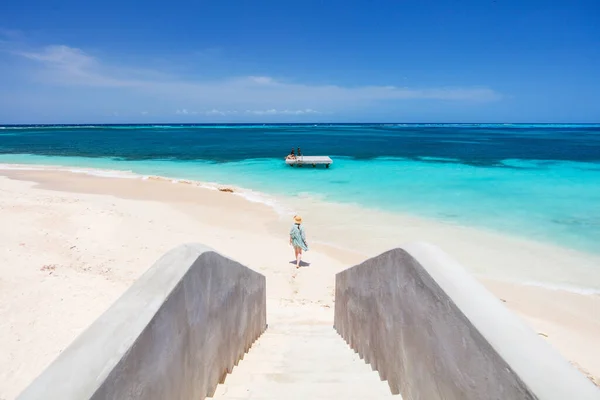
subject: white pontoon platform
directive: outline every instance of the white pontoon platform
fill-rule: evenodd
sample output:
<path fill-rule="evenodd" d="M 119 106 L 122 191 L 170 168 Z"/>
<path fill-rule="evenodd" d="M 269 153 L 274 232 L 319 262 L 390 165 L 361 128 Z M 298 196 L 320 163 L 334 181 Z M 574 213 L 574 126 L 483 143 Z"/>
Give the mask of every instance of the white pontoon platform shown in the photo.
<path fill-rule="evenodd" d="M 315 167 L 318 165 L 325 165 L 327 169 L 332 162 L 333 162 L 331 158 L 327 156 L 300 156 L 295 158 L 288 158 L 285 160 L 288 165 L 292 166 L 296 166 L 311 165 Z"/>

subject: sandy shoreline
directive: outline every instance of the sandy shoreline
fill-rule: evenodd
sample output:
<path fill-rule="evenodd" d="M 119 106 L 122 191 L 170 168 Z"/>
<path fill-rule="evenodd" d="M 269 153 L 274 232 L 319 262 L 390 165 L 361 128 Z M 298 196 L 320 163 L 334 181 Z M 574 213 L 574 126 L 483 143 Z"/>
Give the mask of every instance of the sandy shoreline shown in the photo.
<path fill-rule="evenodd" d="M 549 282 L 550 286 L 576 287 L 582 282 L 588 282 L 593 290 L 600 282 L 600 257 L 478 230 L 409 217 L 361 210 L 356 207 L 288 199 L 285 207 L 303 214 L 312 250 L 305 257 L 312 264 L 296 273 L 290 262 L 294 256 L 287 244 L 289 216 L 268 206 L 227 193 L 161 180 L 122 179 L 64 172 L 4 170 L 0 172 L 1 259 L 0 268 L 0 400 L 13 398 L 140 275 L 165 252 L 183 242 L 200 242 L 267 275 L 269 318 L 289 318 L 300 309 L 312 318 L 332 320 L 334 273 L 381 252 L 413 240 L 426 240 L 439 246 L 459 261 L 547 341 L 584 372 L 600 381 L 600 296 L 517 284 L 509 282 Z"/>

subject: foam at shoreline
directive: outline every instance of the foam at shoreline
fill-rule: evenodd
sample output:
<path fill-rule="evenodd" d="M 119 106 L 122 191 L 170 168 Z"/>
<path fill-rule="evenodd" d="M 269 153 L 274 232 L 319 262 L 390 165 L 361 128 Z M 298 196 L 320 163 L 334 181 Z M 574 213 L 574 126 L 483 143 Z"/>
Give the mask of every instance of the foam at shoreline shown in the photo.
<path fill-rule="evenodd" d="M 274 210 L 279 216 L 288 216 L 293 214 L 293 211 L 286 207 L 274 198 L 264 193 L 241 187 L 213 182 L 205 182 L 201 181 L 156 175 L 145 175 L 136 173 L 132 171 L 113 170 L 94 168 L 72 168 L 67 166 L 55 165 L 2 164 L 0 164 L 0 170 L 37 171 L 67 172 L 105 178 L 128 179 L 151 180 L 168 182 L 175 184 L 191 185 L 203 189 L 215 191 L 226 188 L 233 190 L 233 194 L 253 203 L 259 203 L 267 206 Z"/>
<path fill-rule="evenodd" d="M 226 188 L 234 190 L 232 194 L 241 197 L 247 201 L 264 205 L 272 209 L 282 221 L 300 210 L 309 210 L 313 214 L 313 218 L 322 219 L 319 212 L 313 213 L 313 210 L 321 210 L 322 216 L 326 218 L 339 213 L 344 214 L 363 214 L 369 216 L 369 221 L 376 217 L 376 226 L 397 217 L 404 223 L 415 225 L 423 224 L 440 227 L 449 226 L 467 229 L 474 233 L 479 232 L 486 232 L 486 229 L 463 227 L 459 225 L 427 218 L 377 210 L 372 210 L 359 204 L 339 204 L 309 193 L 297 193 L 293 197 L 279 196 L 275 197 L 261 192 L 232 185 L 155 175 L 144 175 L 129 171 L 94 168 L 75 168 L 67 166 L 16 164 L 0 164 L 0 170 L 67 172 L 104 178 L 123 179 L 152 180 L 166 182 L 179 185 L 189 185 L 208 190 L 215 191 Z M 543 279 L 532 279 L 525 274 L 517 279 L 510 278 L 506 280 L 501 276 L 489 276 L 484 272 L 483 277 L 505 281 L 520 285 L 541 287 L 550 290 L 558 290 L 585 295 L 600 295 L 600 288 L 589 287 L 556 281 L 543 282 Z M 367 255 L 372 253 L 373 249 L 360 248 L 351 243 L 338 244 L 332 242 L 324 237 L 312 241 L 335 249 L 344 250 Z M 529 240 L 516 238 L 505 234 L 495 232 L 493 234 L 511 238 L 519 243 L 528 244 Z M 320 226 L 319 230 L 330 231 L 331 227 L 327 226 Z M 551 248 L 558 248 L 544 243 L 539 245 Z M 385 227 L 381 226 L 381 232 L 386 232 Z"/>
<path fill-rule="evenodd" d="M 354 205 L 362 209 L 379 210 L 394 214 L 413 215 L 438 222 L 489 230 L 523 238 L 599 255 L 600 224 L 597 218 L 600 201 L 600 187 L 597 183 L 600 164 L 570 161 L 550 161 L 507 159 L 502 163 L 491 165 L 472 165 L 451 157 L 430 157 L 422 156 L 412 159 L 385 156 L 367 160 L 348 157 L 335 157 L 334 166 L 326 171 L 318 168 L 289 168 L 277 158 L 246 159 L 226 162 L 216 161 L 207 154 L 202 159 L 157 158 L 143 159 L 116 157 L 104 157 L 21 154 L 0 154 L 0 164 L 59 165 L 76 169 L 123 170 L 146 176 L 158 176 L 200 182 L 209 188 L 216 182 L 238 188 L 238 193 L 275 207 L 278 213 L 285 215 L 289 210 L 278 208 L 282 204 L 288 204 L 290 199 Z"/>
<path fill-rule="evenodd" d="M 570 285 L 551 284 L 543 282 L 526 281 L 524 282 L 518 282 L 516 283 L 522 286 L 528 286 L 541 288 L 546 290 L 567 292 L 587 296 L 600 296 L 600 289 L 580 287 L 577 287 Z M 514 281 L 509 283 L 515 283 Z"/>

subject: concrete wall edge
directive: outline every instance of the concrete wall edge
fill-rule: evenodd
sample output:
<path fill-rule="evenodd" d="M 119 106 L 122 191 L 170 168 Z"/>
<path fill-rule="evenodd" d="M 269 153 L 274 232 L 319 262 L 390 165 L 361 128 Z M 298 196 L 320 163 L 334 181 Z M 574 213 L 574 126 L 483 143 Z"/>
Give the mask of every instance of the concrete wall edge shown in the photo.
<path fill-rule="evenodd" d="M 464 269 L 464 267 L 439 248 L 427 242 L 412 242 L 399 247 L 409 253 L 430 275 L 473 325 L 484 337 L 501 357 L 505 360 L 524 383 L 541 399 L 561 399 L 576 398 L 580 400 L 600 400 L 600 390 L 562 356 L 559 352 L 546 342 L 529 326 L 506 306 L 481 283 Z"/>
<path fill-rule="evenodd" d="M 120 361 L 134 344 L 139 336 L 150 323 L 172 292 L 180 283 L 185 275 L 203 253 L 213 252 L 227 258 L 209 247 L 201 244 L 189 243 L 175 247 L 163 255 L 126 290 L 118 299 L 87 328 L 51 363 L 42 372 L 16 399 L 21 400 L 46 398 L 45 391 L 51 387 L 53 393 L 70 393 L 70 398 L 85 399 L 91 398 L 100 387 Z M 77 370 L 75 366 L 86 365 L 85 372 Z"/>

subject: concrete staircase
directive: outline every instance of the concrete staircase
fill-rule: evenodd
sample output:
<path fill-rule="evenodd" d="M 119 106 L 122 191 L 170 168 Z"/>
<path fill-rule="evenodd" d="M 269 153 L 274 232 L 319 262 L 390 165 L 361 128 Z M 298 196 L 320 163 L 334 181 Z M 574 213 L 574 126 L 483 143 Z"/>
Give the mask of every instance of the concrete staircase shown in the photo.
<path fill-rule="evenodd" d="M 245 357 L 226 379 L 224 383 L 218 386 L 213 398 L 222 400 L 257 399 L 289 400 L 302 399 L 320 400 L 329 399 L 398 399 L 402 397 L 392 395 L 386 382 L 380 380 L 379 375 L 352 350 L 330 325 L 321 325 L 295 323 L 269 327 L 252 347 Z"/>

